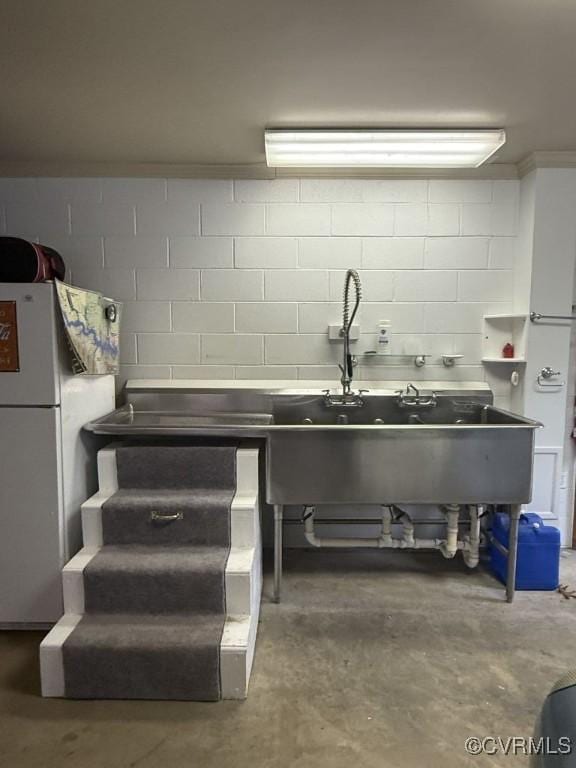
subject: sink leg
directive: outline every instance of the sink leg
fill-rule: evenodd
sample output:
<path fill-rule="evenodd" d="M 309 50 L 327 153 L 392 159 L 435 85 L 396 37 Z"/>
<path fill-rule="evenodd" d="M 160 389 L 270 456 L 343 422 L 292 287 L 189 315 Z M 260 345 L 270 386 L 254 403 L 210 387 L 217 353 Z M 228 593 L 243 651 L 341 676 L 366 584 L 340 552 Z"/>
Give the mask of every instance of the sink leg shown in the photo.
<path fill-rule="evenodd" d="M 521 513 L 521 505 L 511 505 L 509 512 L 510 522 L 508 548 L 507 577 L 506 594 L 506 599 L 509 603 L 513 601 L 515 592 L 517 555 L 518 537 L 519 521 Z"/>
<path fill-rule="evenodd" d="M 282 576 L 283 544 L 283 505 L 274 505 L 274 590 L 273 599 L 276 604 L 280 602 Z"/>

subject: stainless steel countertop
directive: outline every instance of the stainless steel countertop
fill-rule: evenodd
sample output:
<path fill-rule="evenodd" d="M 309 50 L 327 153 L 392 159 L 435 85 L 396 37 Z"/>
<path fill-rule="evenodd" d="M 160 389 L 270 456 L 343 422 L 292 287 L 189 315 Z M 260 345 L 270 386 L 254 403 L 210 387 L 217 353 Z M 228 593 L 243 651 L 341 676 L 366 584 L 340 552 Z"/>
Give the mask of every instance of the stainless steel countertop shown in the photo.
<path fill-rule="evenodd" d="M 490 408 L 491 423 L 434 423 L 414 424 L 384 419 L 384 423 L 374 423 L 375 408 L 390 408 L 396 397 L 396 390 L 389 388 L 371 389 L 365 396 L 367 409 L 349 410 L 351 423 L 328 423 L 326 418 L 315 418 L 313 423 L 294 422 L 278 414 L 294 407 L 300 412 L 306 408 L 322 410 L 322 389 L 295 386 L 286 388 L 286 382 L 258 382 L 256 386 L 248 386 L 246 382 L 214 382 L 140 381 L 128 383 L 125 392 L 128 403 L 115 411 L 87 425 L 87 429 L 98 434 L 148 436 L 170 435 L 177 436 L 212 436 L 242 438 L 264 438 L 276 432 L 375 432 L 388 433 L 407 430 L 411 432 L 426 431 L 508 429 L 533 429 L 541 426 L 538 422 L 492 407 L 492 392 L 485 383 L 469 383 L 465 386 L 445 381 L 442 391 L 436 390 L 440 402 L 467 401 Z M 433 389 L 422 387 L 423 394 Z M 347 410 L 335 409 L 339 414 Z M 362 423 L 364 412 L 367 420 Z"/>

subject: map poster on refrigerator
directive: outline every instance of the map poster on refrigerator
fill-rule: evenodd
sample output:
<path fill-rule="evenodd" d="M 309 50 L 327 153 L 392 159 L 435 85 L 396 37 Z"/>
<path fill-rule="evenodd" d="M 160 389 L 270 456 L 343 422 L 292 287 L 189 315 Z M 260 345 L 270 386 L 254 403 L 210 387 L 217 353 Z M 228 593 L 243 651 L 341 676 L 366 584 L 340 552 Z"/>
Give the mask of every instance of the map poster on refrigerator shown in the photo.
<path fill-rule="evenodd" d="M 58 298 L 70 348 L 72 352 L 72 367 L 75 374 L 97 375 L 102 374 L 119 374 L 119 338 L 121 303 L 105 298 L 100 293 L 83 289 L 55 280 Z"/>
<path fill-rule="evenodd" d="M 19 372 L 19 358 L 16 307 L 16 301 L 0 301 L 0 373 L 5 372 Z"/>

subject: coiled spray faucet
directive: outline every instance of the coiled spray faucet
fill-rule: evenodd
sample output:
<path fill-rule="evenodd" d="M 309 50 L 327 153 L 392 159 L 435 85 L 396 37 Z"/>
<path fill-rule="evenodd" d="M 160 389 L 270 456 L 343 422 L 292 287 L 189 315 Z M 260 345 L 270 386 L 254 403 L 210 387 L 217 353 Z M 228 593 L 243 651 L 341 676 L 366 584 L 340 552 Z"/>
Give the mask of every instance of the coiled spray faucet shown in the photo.
<path fill-rule="evenodd" d="M 343 361 L 340 365 L 342 390 L 341 394 L 331 394 L 330 389 L 324 390 L 324 402 L 327 407 L 360 407 L 364 405 L 363 393 L 368 390 L 361 390 L 357 393 L 352 392 L 351 385 L 353 380 L 354 358 L 350 351 L 350 332 L 361 301 L 362 291 L 361 283 L 358 273 L 353 268 L 346 271 L 343 299 L 343 321 L 340 333 L 343 340 Z M 349 294 L 351 282 L 354 286 L 355 292 L 355 303 L 351 314 Z"/>
<path fill-rule="evenodd" d="M 365 404 L 362 394 L 369 390 L 361 389 L 358 393 L 352 392 L 352 379 L 354 375 L 354 356 L 350 354 L 350 333 L 362 296 L 362 284 L 359 276 L 355 269 L 349 269 L 346 273 L 346 277 L 344 281 L 344 302 L 342 306 L 342 327 L 339 332 L 342 337 L 342 365 L 338 366 L 342 374 L 340 380 L 342 384 L 342 395 L 332 395 L 329 389 L 324 389 L 324 404 L 329 408 L 346 406 L 347 407 L 358 408 Z M 356 298 L 354 308 L 350 315 L 350 286 L 353 282 Z"/>
<path fill-rule="evenodd" d="M 343 298 L 343 320 L 341 332 L 343 339 L 343 363 L 339 366 L 342 374 L 341 379 L 344 397 L 350 395 L 353 378 L 353 372 L 354 362 L 353 357 L 350 352 L 350 331 L 359 307 L 362 295 L 362 288 L 360 278 L 356 270 L 352 269 L 348 269 L 346 273 L 345 280 Z M 351 282 L 353 283 L 355 292 L 355 305 L 350 315 L 350 305 L 349 295 Z"/>

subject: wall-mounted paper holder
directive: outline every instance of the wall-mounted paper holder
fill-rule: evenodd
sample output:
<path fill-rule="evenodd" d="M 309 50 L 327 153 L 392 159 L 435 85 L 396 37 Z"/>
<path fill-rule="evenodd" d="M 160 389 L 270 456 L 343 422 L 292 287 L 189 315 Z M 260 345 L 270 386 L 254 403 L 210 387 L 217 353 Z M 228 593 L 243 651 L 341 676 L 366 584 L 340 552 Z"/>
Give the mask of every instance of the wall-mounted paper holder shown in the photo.
<path fill-rule="evenodd" d="M 565 381 L 550 381 L 554 378 L 561 375 L 561 371 L 555 371 L 549 366 L 547 366 L 542 368 L 536 379 L 537 385 L 543 388 L 562 387 L 565 385 Z"/>

